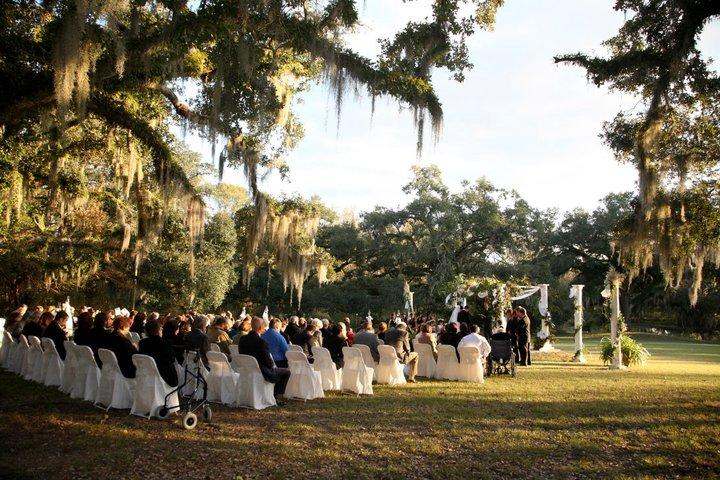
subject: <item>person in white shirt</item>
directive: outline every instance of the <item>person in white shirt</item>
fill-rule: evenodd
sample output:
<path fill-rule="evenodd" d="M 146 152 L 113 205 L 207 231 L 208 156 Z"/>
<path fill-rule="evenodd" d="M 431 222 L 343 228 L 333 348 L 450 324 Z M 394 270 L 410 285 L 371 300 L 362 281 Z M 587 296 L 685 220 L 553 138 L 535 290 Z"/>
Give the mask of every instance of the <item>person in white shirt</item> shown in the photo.
<path fill-rule="evenodd" d="M 458 349 L 465 346 L 475 346 L 479 349 L 481 357 L 484 360 L 491 353 L 491 347 L 486 338 L 479 334 L 479 326 L 475 325 L 471 325 L 469 328 L 471 333 L 463 337 L 458 344 Z"/>

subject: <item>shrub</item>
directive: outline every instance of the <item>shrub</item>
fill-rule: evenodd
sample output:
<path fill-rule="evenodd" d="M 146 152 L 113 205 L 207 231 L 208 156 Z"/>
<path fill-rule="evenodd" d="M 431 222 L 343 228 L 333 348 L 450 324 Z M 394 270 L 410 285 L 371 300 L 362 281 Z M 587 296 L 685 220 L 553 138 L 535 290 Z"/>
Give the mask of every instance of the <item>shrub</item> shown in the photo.
<path fill-rule="evenodd" d="M 627 335 L 621 335 L 621 343 L 622 361 L 624 366 L 637 365 L 642 365 L 649 359 L 650 353 L 642 345 Z M 610 338 L 604 336 L 601 340 L 601 350 L 600 354 L 601 358 L 606 365 L 611 363 L 614 355 L 613 347 Z"/>

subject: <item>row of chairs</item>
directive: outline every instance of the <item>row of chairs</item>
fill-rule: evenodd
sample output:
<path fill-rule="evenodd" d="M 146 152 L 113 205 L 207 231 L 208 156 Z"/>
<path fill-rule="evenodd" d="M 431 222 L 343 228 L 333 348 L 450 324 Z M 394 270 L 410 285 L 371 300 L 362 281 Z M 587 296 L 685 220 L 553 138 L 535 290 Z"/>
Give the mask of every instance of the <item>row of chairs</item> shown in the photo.
<path fill-rule="evenodd" d="M 418 355 L 418 375 L 424 377 L 445 380 L 455 380 L 484 383 L 484 376 L 483 359 L 478 348 L 474 346 L 465 346 L 457 349 L 451 345 L 437 345 L 438 358 L 436 362 L 430 345 L 414 341 L 413 346 Z"/>

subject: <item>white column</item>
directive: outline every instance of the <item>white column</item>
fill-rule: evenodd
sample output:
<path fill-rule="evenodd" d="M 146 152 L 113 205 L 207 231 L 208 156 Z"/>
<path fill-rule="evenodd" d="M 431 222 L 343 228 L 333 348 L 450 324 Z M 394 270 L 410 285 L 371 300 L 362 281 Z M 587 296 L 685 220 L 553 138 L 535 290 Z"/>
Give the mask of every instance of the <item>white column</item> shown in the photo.
<path fill-rule="evenodd" d="M 610 369 L 623 369 L 621 345 L 621 333 L 619 327 L 620 305 L 620 286 L 624 276 L 614 273 L 609 278 L 611 286 L 611 295 L 610 299 L 611 305 L 611 342 L 615 349 Z"/>
<path fill-rule="evenodd" d="M 584 346 L 582 334 L 583 320 L 584 322 L 583 313 L 582 293 L 584 285 L 580 284 L 571 285 L 571 298 L 574 298 L 574 310 L 575 352 L 573 359 L 573 362 L 580 363 L 587 363 L 583 353 Z"/>
<path fill-rule="evenodd" d="M 503 302 L 505 295 L 505 286 L 501 285 L 496 291 L 492 292 L 497 294 L 497 296 L 494 300 L 499 304 L 500 317 L 498 320 L 501 325 L 502 325 L 503 329 L 507 329 L 507 320 L 505 317 L 505 310 L 506 306 Z"/>
<path fill-rule="evenodd" d="M 540 295 L 539 308 L 542 318 L 542 322 L 541 329 L 546 336 L 550 336 L 550 328 L 548 322 L 546 321 L 548 313 L 548 290 L 549 284 L 539 284 L 540 291 Z"/>

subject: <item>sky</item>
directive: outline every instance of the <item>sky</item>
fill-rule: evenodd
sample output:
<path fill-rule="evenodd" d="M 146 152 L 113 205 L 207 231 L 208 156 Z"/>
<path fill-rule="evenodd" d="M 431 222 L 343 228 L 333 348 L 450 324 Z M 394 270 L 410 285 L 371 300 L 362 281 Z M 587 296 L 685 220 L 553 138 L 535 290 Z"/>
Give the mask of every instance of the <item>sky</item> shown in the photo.
<path fill-rule="evenodd" d="M 360 213 L 378 206 L 402 207 L 410 199 L 400 190 L 411 178 L 411 166 L 438 164 L 450 189 L 459 190 L 463 180 L 473 181 L 483 176 L 498 187 L 517 190 L 535 208 L 558 208 L 561 212 L 580 207 L 592 211 L 607 193 L 634 190 L 637 174 L 632 166 L 619 164 L 598 136 L 604 123 L 621 111 L 638 106 L 635 98 L 592 85 L 579 67 L 554 64 L 553 55 L 578 52 L 604 54 L 601 43 L 615 34 L 624 21 L 623 14 L 612 10 L 613 0 L 509 0 L 499 11 L 494 31 L 479 31 L 468 42 L 470 60 L 474 65 L 463 83 L 454 82 L 447 71 L 437 69 L 432 78 L 444 112 L 443 132 L 436 146 L 427 134 L 422 157 L 416 155 L 416 135 L 410 110 L 402 111 L 394 100 L 378 100 L 372 117 L 369 97 L 350 94 L 344 100 L 339 125 L 336 120 L 334 101 L 322 83 L 303 94 L 295 110 L 305 128 L 305 137 L 287 159 L 290 169 L 289 180 L 281 180 L 279 174 L 270 174 L 260 189 L 275 195 L 317 195 L 334 210 Z M 349 37 L 349 46 L 365 56 L 374 57 L 378 54 L 377 38 L 390 37 L 410 19 L 423 19 L 429 12 L 427 0 L 409 3 L 384 0 L 359 2 L 362 26 Z M 720 29 L 716 23 L 707 28 L 700 41 L 701 51 L 714 58 L 720 58 Z M 210 146 L 193 137 L 186 138 L 190 146 L 211 162 Z M 224 181 L 246 185 L 241 171 L 226 170 Z"/>

